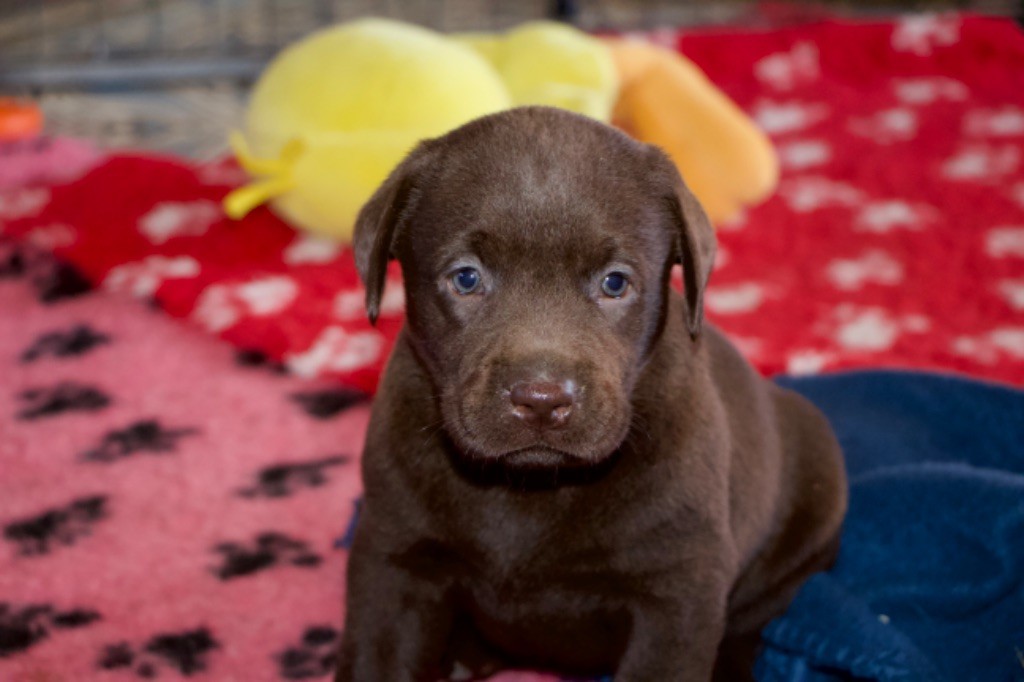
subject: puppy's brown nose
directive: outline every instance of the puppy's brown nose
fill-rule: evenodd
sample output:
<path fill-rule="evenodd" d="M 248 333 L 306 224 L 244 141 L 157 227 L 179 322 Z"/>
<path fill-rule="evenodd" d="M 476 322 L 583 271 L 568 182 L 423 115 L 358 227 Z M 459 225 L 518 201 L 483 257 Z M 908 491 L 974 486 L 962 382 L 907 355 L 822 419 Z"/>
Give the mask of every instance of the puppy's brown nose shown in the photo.
<path fill-rule="evenodd" d="M 562 383 L 546 382 L 518 382 L 511 387 L 510 398 L 513 408 L 513 414 L 518 418 L 534 426 L 542 428 L 557 428 L 565 425 L 569 419 L 573 408 L 575 388 L 572 382 L 567 381 Z"/>

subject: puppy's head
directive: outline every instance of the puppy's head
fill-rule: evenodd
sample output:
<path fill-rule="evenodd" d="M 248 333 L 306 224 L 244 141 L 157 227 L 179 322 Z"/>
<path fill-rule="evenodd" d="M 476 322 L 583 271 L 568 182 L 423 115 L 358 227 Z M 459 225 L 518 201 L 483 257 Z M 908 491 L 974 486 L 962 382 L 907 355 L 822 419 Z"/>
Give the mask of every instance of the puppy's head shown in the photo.
<path fill-rule="evenodd" d="M 434 384 L 446 431 L 463 456 L 517 470 L 594 465 L 610 456 L 626 438 L 632 418 L 631 397 L 638 375 L 660 335 L 665 321 L 670 271 L 675 262 L 683 263 L 686 289 L 686 324 L 692 336 L 700 334 L 703 296 L 715 249 L 714 234 L 704 213 L 664 154 L 598 122 L 554 109 L 526 107 L 479 119 L 442 137 L 422 143 L 392 173 L 359 214 L 354 243 L 356 262 L 367 288 L 367 309 L 372 320 L 377 315 L 388 259 L 399 259 L 405 280 L 409 337 Z"/>

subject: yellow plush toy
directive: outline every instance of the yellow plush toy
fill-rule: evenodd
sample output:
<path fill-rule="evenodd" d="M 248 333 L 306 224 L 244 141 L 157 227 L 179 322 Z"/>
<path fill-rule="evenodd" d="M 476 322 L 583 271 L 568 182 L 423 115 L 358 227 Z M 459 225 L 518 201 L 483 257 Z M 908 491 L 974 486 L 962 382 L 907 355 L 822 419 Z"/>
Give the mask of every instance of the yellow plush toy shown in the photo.
<path fill-rule="evenodd" d="M 298 227 L 348 241 L 359 209 L 395 165 L 422 138 L 440 135 L 474 118 L 506 108 L 512 104 L 505 87 L 489 63 L 470 48 L 434 32 L 408 24 L 382 19 L 363 19 L 321 31 L 288 48 L 270 64 L 255 86 L 248 109 L 245 134 L 233 134 L 232 145 L 241 164 L 257 181 L 230 194 L 225 201 L 226 212 L 239 218 L 257 205 L 271 199 L 274 210 Z"/>
<path fill-rule="evenodd" d="M 619 76 L 610 51 L 598 40 L 572 27 L 554 22 L 539 21 L 524 24 L 504 35 L 481 33 L 456 35 L 455 38 L 473 47 L 493 65 L 507 87 L 514 105 L 546 105 L 568 109 L 606 122 L 610 120 L 618 89 Z"/>

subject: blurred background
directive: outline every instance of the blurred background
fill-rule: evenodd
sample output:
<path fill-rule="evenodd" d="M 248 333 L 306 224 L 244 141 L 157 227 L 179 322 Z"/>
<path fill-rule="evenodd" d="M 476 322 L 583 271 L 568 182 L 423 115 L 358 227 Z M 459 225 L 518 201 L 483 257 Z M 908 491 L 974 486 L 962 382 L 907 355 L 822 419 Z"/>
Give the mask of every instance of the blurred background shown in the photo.
<path fill-rule="evenodd" d="M 1 0 L 0 5 L 0 94 L 34 98 L 40 103 L 51 133 L 89 138 L 108 148 L 142 147 L 204 159 L 220 155 L 225 149 L 224 131 L 238 125 L 247 89 L 266 62 L 286 44 L 323 26 L 364 15 L 388 16 L 447 31 L 497 30 L 538 18 L 558 18 L 588 30 L 613 31 L 648 30 L 663 26 L 778 26 L 827 16 L 884 17 L 911 11 L 961 10 L 1020 18 L 1024 15 L 1024 0 L 944 0 L 905 2 L 837 0 L 833 2 L 754 2 L 735 0 Z"/>

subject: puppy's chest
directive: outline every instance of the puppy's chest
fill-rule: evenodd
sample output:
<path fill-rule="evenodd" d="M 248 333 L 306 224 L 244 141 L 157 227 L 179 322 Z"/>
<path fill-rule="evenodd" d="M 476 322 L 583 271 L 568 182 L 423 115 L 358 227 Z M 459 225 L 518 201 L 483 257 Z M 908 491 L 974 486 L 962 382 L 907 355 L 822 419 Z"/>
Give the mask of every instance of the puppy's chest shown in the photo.
<path fill-rule="evenodd" d="M 460 582 L 460 590 L 466 603 L 476 611 L 499 620 L 513 619 L 519 616 L 541 617 L 549 619 L 568 613 L 578 614 L 615 607 L 626 602 L 626 596 L 621 590 L 628 582 L 628 578 L 609 571 L 578 572 L 568 571 L 536 570 L 528 566 L 507 571 L 467 574 Z"/>
<path fill-rule="evenodd" d="M 613 662 L 607 656 L 622 647 L 628 628 L 628 597 L 624 589 L 629 579 L 603 567 L 573 568 L 567 557 L 567 566 L 557 567 L 545 563 L 525 564 L 514 563 L 507 566 L 467 572 L 459 584 L 460 606 L 484 637 L 508 653 L 528 659 L 559 661 L 568 666 L 603 667 Z"/>
<path fill-rule="evenodd" d="M 476 515 L 474 523 L 461 524 L 451 537 L 453 554 L 459 557 L 458 581 L 481 607 L 495 611 L 504 609 L 511 603 L 527 606 L 537 601 L 540 609 L 564 601 L 584 608 L 590 603 L 601 607 L 636 593 L 636 575 L 652 576 L 675 565 L 673 547 L 678 544 L 677 530 L 669 524 L 627 524 L 631 533 L 611 524 L 586 523 L 569 515 L 557 513 L 495 513 L 493 508 Z"/>

